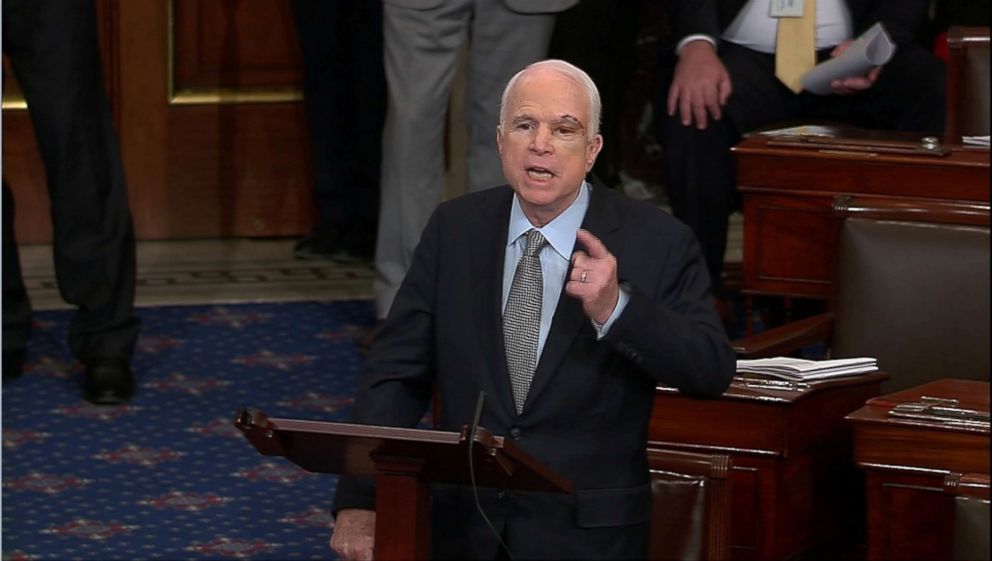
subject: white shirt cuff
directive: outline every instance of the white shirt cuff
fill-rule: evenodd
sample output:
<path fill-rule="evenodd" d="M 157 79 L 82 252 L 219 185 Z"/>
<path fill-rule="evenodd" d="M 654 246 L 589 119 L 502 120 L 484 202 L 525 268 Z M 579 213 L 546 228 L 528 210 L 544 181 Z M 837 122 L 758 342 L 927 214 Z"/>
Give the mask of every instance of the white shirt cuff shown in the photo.
<path fill-rule="evenodd" d="M 717 45 L 716 40 L 711 36 L 704 34 L 689 34 L 678 42 L 675 49 L 676 54 L 680 54 L 683 47 L 688 43 L 693 41 L 702 40 L 708 42 L 716 49 Z"/>
<path fill-rule="evenodd" d="M 604 324 L 600 325 L 595 320 L 589 319 L 597 332 L 597 340 L 602 339 L 608 332 L 610 328 L 625 308 L 630 299 L 629 291 L 622 283 L 619 288 L 619 292 L 617 304 L 613 312 Z"/>

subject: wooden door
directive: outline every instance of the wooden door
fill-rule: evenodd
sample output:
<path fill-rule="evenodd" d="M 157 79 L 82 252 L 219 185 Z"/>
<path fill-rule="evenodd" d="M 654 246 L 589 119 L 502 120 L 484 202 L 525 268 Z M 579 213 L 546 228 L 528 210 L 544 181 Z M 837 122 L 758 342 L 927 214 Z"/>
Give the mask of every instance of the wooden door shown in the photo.
<path fill-rule="evenodd" d="M 295 236 L 306 232 L 312 224 L 311 179 L 306 128 L 300 90 L 301 71 L 297 40 L 288 0 L 98 0 L 101 36 L 109 92 L 114 111 L 138 239 Z M 41 168 L 25 113 L 4 109 L 4 175 L 13 187 L 17 204 L 17 233 L 21 243 L 46 242 L 51 239 Z"/>

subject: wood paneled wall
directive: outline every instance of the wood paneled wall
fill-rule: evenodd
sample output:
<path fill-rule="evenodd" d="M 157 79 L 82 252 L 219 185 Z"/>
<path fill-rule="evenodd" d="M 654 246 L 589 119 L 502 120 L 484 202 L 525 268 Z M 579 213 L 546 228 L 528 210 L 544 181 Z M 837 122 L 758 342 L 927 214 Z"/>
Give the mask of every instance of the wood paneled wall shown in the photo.
<path fill-rule="evenodd" d="M 300 92 L 301 70 L 297 39 L 288 0 L 98 0 L 98 12 L 107 88 L 114 111 L 138 239 L 295 236 L 306 232 L 312 224 L 311 176 L 305 120 Z M 3 115 L 3 174 L 14 190 L 17 209 L 16 228 L 20 243 L 49 242 L 51 236 L 44 176 L 26 111 L 5 107 Z M 17 99 L 16 83 L 6 85 L 5 100 Z"/>

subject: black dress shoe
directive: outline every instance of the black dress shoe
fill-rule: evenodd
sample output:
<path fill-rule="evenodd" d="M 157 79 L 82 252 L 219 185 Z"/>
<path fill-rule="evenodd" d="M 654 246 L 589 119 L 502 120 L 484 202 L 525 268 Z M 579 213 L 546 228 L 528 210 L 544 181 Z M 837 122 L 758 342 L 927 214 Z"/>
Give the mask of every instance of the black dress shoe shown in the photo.
<path fill-rule="evenodd" d="M 306 260 L 322 260 L 333 261 L 333 256 L 340 251 L 341 243 L 339 234 L 321 234 L 311 233 L 298 241 L 294 247 L 293 254 L 297 259 Z"/>
<path fill-rule="evenodd" d="M 122 403 L 130 399 L 134 392 L 134 381 L 128 360 L 116 358 L 93 358 L 85 361 L 85 371 L 84 398 L 91 403 L 99 405 L 114 405 Z"/>
<path fill-rule="evenodd" d="M 306 260 L 323 260 L 343 264 L 371 263 L 374 253 L 374 239 L 364 230 L 359 233 L 356 228 L 351 234 L 344 235 L 336 231 L 328 233 L 311 233 L 297 242 L 294 247 L 293 254 L 297 259 Z"/>

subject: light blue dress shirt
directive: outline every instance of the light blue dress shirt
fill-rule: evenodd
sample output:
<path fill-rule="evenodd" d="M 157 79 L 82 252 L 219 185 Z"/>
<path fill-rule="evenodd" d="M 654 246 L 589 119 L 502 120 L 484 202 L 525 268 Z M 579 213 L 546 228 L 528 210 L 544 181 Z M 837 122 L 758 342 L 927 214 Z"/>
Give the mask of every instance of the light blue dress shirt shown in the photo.
<path fill-rule="evenodd" d="M 543 291 L 540 328 L 537 355 L 541 355 L 558 301 L 562 291 L 575 245 L 577 232 L 581 225 L 589 206 L 591 186 L 584 181 L 575 201 L 561 214 L 542 228 L 537 228 L 548 242 L 540 252 L 543 282 Z M 524 214 L 516 195 L 514 195 L 509 222 L 504 266 L 502 303 L 504 311 L 516 268 L 525 248 L 526 232 L 534 227 Z M 601 339 L 606 334 L 629 301 L 629 296 L 621 286 L 618 303 L 609 319 L 601 326 L 591 321 Z"/>

